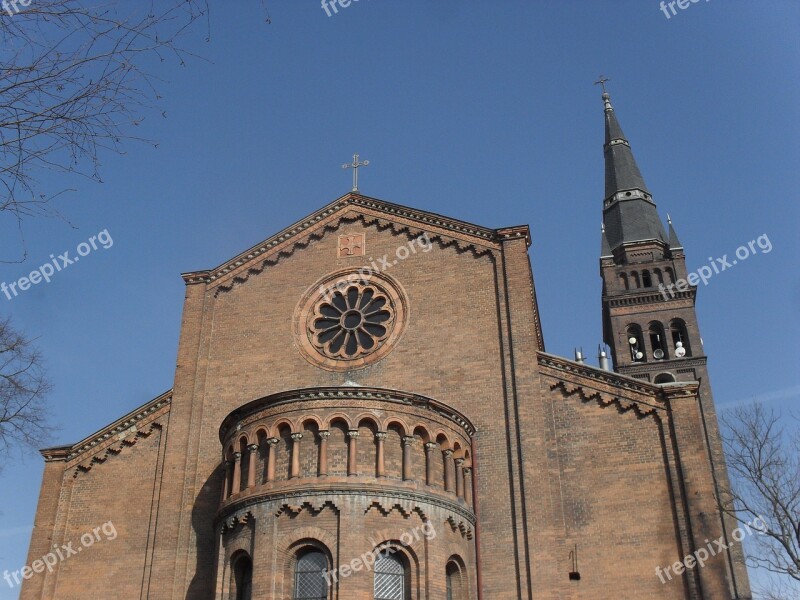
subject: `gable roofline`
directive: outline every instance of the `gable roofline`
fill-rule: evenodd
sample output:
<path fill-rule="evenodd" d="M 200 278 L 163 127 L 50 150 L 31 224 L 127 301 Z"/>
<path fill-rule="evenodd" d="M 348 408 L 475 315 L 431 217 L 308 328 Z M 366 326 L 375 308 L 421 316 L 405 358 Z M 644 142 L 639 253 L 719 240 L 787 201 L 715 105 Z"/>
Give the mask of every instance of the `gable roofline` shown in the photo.
<path fill-rule="evenodd" d="M 44 457 L 46 462 L 57 460 L 70 461 L 82 454 L 94 449 L 104 442 L 127 431 L 132 427 L 165 406 L 170 404 L 172 399 L 172 388 L 151 400 L 73 445 L 63 445 L 40 449 L 40 454 Z"/>
<path fill-rule="evenodd" d="M 366 196 L 351 191 L 332 202 L 216 267 L 211 269 L 181 273 L 186 284 L 210 283 L 226 276 L 258 258 L 267 256 L 274 250 L 283 249 L 288 241 L 319 229 L 319 226 L 334 219 L 337 214 L 345 214 L 354 207 L 360 207 L 372 213 L 401 219 L 421 229 L 434 230 L 466 242 L 481 249 L 496 250 L 500 248 L 501 242 L 511 238 L 524 238 L 529 247 L 531 243 L 530 230 L 527 225 L 493 229 L 426 211 L 405 206 Z"/>

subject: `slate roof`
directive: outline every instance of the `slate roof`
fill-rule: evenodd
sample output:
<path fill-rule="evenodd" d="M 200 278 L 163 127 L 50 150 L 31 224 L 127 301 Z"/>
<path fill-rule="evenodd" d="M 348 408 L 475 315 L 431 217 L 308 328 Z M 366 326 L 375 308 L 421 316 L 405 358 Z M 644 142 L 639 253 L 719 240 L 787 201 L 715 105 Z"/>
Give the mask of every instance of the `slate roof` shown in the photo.
<path fill-rule="evenodd" d="M 604 154 L 605 158 L 605 205 L 603 218 L 606 239 L 602 242 L 612 250 L 625 243 L 655 239 L 668 243 L 668 237 L 634 157 L 629 143 L 622 130 L 610 101 L 610 96 L 604 92 L 605 134 Z M 608 251 L 603 247 L 602 252 Z"/>

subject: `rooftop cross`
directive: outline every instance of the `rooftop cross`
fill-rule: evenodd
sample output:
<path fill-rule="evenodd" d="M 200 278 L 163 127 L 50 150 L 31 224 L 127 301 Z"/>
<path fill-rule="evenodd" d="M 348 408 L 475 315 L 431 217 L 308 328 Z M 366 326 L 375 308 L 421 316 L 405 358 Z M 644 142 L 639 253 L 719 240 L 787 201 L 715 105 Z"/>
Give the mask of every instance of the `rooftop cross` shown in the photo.
<path fill-rule="evenodd" d="M 610 79 L 601 75 L 600 76 L 598 80 L 599 81 L 594 82 L 596 86 L 597 84 L 601 85 L 604 94 L 608 93 L 607 92 L 605 85 Z"/>
<path fill-rule="evenodd" d="M 353 168 L 353 186 L 352 191 L 358 191 L 358 170 L 360 167 L 369 165 L 370 160 L 359 161 L 359 155 L 357 152 L 353 157 L 353 162 L 349 164 L 343 164 L 342 167 L 344 169 Z"/>

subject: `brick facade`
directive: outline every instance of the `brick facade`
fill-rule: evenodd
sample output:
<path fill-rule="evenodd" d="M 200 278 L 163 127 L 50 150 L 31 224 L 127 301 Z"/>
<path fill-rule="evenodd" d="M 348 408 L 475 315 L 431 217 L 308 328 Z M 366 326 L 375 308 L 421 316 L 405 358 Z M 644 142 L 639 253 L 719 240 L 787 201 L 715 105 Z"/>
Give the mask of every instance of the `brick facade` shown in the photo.
<path fill-rule="evenodd" d="M 70 600 L 85 597 L 166 600 L 235 600 L 243 584 L 237 579 L 239 560 L 252 563 L 252 599 L 293 599 L 294 571 L 301 552 L 316 548 L 334 570 L 375 549 L 393 547 L 405 565 L 410 599 L 445 600 L 448 574 L 457 600 L 644 598 L 730 598 L 731 574 L 724 558 L 662 584 L 654 570 L 675 563 L 721 530 L 713 501 L 714 486 L 696 381 L 659 385 L 546 354 L 528 254 L 528 227 L 493 230 L 350 193 L 214 270 L 183 274 L 187 285 L 174 389 L 75 446 L 45 450 L 45 475 L 29 555 L 31 561 L 110 520 L 119 533 L 61 561 L 52 572 L 36 573 L 24 584 L 21 599 Z M 321 281 L 375 264 L 392 310 L 371 328 L 382 349 L 353 358 L 352 369 L 327 355 L 314 358 L 312 301 Z M 329 599 L 372 599 L 373 573 L 363 568 L 333 583 Z M 363 257 L 342 250 L 341 239 L 363 241 Z M 578 579 L 570 578 L 576 549 Z"/>

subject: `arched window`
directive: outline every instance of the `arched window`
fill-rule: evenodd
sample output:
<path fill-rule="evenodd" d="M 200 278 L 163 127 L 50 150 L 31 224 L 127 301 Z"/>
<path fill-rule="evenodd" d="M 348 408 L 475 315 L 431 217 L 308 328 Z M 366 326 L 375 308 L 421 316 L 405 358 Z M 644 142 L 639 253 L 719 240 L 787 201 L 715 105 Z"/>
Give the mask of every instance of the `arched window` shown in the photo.
<path fill-rule="evenodd" d="M 664 281 L 661 269 L 657 268 L 656 268 L 652 270 L 659 284 L 663 284 L 665 282 Z"/>
<path fill-rule="evenodd" d="M 620 278 L 625 290 L 629 290 L 629 284 L 628 277 L 626 273 L 620 273 Z"/>
<path fill-rule="evenodd" d="M 691 356 L 691 348 L 689 342 L 687 329 L 684 321 L 680 319 L 673 319 L 670 323 L 670 328 L 672 340 L 673 351 L 676 357 L 680 358 L 684 356 Z M 683 348 L 684 352 L 679 351 L 678 348 Z"/>
<path fill-rule="evenodd" d="M 675 382 L 675 376 L 670 373 L 660 373 L 654 378 L 654 383 L 659 384 Z"/>
<path fill-rule="evenodd" d="M 252 576 L 253 572 L 251 558 L 245 553 L 241 553 L 233 558 L 232 565 L 234 593 L 231 596 L 236 600 L 251 600 L 252 594 Z"/>
<path fill-rule="evenodd" d="M 446 570 L 446 596 L 447 600 L 466 600 L 465 585 L 466 587 L 465 576 L 462 567 L 452 559 L 447 565 Z"/>
<path fill-rule="evenodd" d="M 328 566 L 327 558 L 321 551 L 314 549 L 304 551 L 298 555 L 295 572 L 294 600 L 328 600 L 328 581 L 326 577 Z"/>
<path fill-rule="evenodd" d="M 627 326 L 626 333 L 626 338 L 625 343 L 628 345 L 632 362 L 643 362 L 647 360 L 647 355 L 641 326 L 634 324 Z"/>
<path fill-rule="evenodd" d="M 673 269 L 670 267 L 666 267 L 665 271 L 670 284 L 671 283 L 675 283 L 675 277 Z"/>
<path fill-rule="evenodd" d="M 657 360 L 669 358 L 668 345 L 663 326 L 660 322 L 654 321 L 648 325 L 648 335 L 650 340 L 652 356 Z"/>
<path fill-rule="evenodd" d="M 642 287 L 640 285 L 639 276 L 638 272 L 634 271 L 632 272 L 631 273 L 631 281 L 632 287 L 638 288 Z"/>
<path fill-rule="evenodd" d="M 409 571 L 401 555 L 390 553 L 392 549 L 387 549 L 378 554 L 374 568 L 374 600 L 406 600 L 410 599 Z"/>
<path fill-rule="evenodd" d="M 647 288 L 652 287 L 652 280 L 650 272 L 648 270 L 644 270 L 642 273 L 642 279 L 643 287 Z"/>

